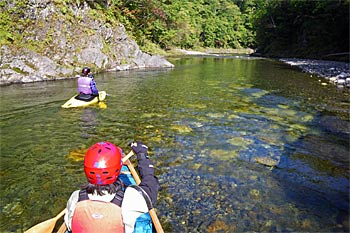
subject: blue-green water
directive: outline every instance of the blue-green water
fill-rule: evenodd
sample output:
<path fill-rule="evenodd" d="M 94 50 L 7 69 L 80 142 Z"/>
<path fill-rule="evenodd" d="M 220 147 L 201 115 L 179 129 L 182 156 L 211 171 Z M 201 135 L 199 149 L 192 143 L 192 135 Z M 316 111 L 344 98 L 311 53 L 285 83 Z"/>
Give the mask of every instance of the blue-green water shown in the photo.
<path fill-rule="evenodd" d="M 134 139 L 144 141 L 150 148 L 151 158 L 157 167 L 156 171 L 162 187 L 158 199 L 157 212 L 165 232 L 250 232 L 254 231 L 301 232 L 349 232 L 349 90 L 338 90 L 333 86 L 322 86 L 319 78 L 308 75 L 276 61 L 233 57 L 189 57 L 168 59 L 175 65 L 174 69 L 148 71 L 132 71 L 97 74 L 95 78 L 99 89 L 107 91 L 106 108 L 95 106 L 77 109 L 61 109 L 61 105 L 76 92 L 76 80 L 69 80 L 6 86 L 0 88 L 1 94 L 0 112 L 1 116 L 1 177 L 0 232 L 20 232 L 39 222 L 55 216 L 63 209 L 71 193 L 85 183 L 82 162 L 83 151 L 98 141 L 107 140 L 119 145 L 128 153 L 128 142 Z M 272 161 L 274 167 L 262 165 Z"/>

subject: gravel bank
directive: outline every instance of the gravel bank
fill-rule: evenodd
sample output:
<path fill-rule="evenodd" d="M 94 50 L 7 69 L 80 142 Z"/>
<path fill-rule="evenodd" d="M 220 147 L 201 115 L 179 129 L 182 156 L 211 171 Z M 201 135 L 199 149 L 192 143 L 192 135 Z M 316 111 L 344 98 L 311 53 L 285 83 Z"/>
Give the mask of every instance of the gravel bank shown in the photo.
<path fill-rule="evenodd" d="M 299 68 L 304 72 L 317 75 L 324 78 L 330 83 L 335 84 L 339 88 L 350 87 L 350 64 L 345 62 L 328 61 L 320 60 L 299 59 L 291 58 L 278 59 L 281 61 L 291 65 L 291 66 L 295 66 Z M 327 85 L 327 82 L 322 82 L 323 85 Z"/>

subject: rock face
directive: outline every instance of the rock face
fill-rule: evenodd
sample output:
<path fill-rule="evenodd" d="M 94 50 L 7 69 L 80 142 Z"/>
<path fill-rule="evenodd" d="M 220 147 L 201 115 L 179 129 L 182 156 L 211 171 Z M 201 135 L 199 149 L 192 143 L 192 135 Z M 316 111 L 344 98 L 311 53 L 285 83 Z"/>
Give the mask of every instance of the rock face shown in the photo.
<path fill-rule="evenodd" d="M 104 15 L 96 16 L 98 11 L 89 7 L 85 2 L 80 4 L 66 5 L 58 4 L 57 1 L 41 0 L 30 0 L 22 15 L 28 22 L 25 28 L 21 27 L 23 38 L 20 45 L 6 44 L 1 46 L 0 51 L 0 85 L 15 83 L 22 83 L 49 80 L 72 78 L 78 73 L 80 73 L 83 66 L 90 66 L 93 72 L 104 71 L 114 71 L 130 69 L 151 68 L 170 68 L 174 66 L 161 56 L 152 56 L 141 51 L 135 41 L 128 36 L 123 25 L 118 23 L 109 23 Z M 13 7 L 10 3 L 6 3 L 4 9 L 9 10 Z"/>

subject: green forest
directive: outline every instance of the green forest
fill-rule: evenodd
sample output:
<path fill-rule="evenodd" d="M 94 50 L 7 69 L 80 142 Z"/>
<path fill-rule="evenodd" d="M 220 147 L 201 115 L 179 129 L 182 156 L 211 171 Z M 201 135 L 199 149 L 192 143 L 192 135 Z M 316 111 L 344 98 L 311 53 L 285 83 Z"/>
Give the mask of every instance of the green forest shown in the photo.
<path fill-rule="evenodd" d="M 256 49 L 258 53 L 268 56 L 290 56 L 316 58 L 344 59 L 348 60 L 349 54 L 349 0 L 321 0 L 317 1 L 301 0 L 137 0 L 129 1 L 113 0 L 108 3 L 104 1 L 96 1 L 91 7 L 101 7 L 110 12 L 132 32 L 135 39 L 143 49 L 152 51 L 152 45 L 156 45 L 165 50 L 175 47 L 186 49 L 211 48 L 251 48 Z"/>
<path fill-rule="evenodd" d="M 105 17 L 112 24 L 120 22 L 125 26 L 128 32 L 145 52 L 154 53 L 161 50 L 166 51 L 174 48 L 191 49 L 211 48 L 226 49 L 252 48 L 260 55 L 275 57 L 299 57 L 349 61 L 349 0 L 210 0 L 84 0 L 69 1 L 65 0 L 56 0 L 57 3 L 78 6 L 85 3 L 98 12 L 98 17 Z M 14 27 L 6 25 L 6 16 L 10 22 L 12 17 L 2 12 L 1 34 L 3 42 L 4 35 L 13 40 Z"/>

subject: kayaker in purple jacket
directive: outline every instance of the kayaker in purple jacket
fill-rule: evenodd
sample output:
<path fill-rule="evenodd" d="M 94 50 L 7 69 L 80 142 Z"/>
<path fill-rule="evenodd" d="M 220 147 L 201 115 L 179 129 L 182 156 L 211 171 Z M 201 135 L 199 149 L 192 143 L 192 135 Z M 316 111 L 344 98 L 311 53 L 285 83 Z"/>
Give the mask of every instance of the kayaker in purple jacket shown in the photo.
<path fill-rule="evenodd" d="M 99 93 L 95 83 L 93 75 L 89 72 L 91 71 L 89 67 L 84 67 L 82 70 L 82 74 L 78 79 L 78 90 L 79 94 L 77 97 L 77 99 L 88 101 L 99 95 Z"/>

